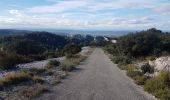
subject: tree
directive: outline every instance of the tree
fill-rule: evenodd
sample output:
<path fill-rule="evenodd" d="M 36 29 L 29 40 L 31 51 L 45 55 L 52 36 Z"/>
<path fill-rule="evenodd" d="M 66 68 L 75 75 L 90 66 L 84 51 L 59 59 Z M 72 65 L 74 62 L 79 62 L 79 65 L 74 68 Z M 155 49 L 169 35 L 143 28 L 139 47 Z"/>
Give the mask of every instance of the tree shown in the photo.
<path fill-rule="evenodd" d="M 75 54 L 81 51 L 81 47 L 75 44 L 69 44 L 65 46 L 63 50 L 66 54 Z"/>
<path fill-rule="evenodd" d="M 41 46 L 39 46 L 41 45 L 33 41 L 27 40 L 20 40 L 22 41 L 17 41 L 13 43 L 8 46 L 7 47 L 8 52 L 10 52 L 22 55 L 27 55 L 36 54 L 40 54 L 44 52 L 46 50 Z"/>

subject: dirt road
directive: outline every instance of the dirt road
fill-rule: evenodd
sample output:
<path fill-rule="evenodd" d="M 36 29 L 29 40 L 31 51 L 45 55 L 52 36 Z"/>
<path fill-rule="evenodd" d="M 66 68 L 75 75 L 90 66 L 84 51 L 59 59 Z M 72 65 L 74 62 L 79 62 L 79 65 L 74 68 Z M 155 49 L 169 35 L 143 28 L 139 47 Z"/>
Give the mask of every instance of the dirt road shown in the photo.
<path fill-rule="evenodd" d="M 114 65 L 104 53 L 102 49 L 98 48 L 94 50 L 94 51 L 86 61 L 81 64 L 75 72 L 71 73 L 71 75 L 62 81 L 62 83 L 52 88 L 52 92 L 45 94 L 39 98 L 37 99 L 42 100 L 153 100 L 152 96 L 146 93 L 140 88 L 134 84 L 132 80 L 127 77 L 122 71 L 118 69 L 116 65 Z"/>

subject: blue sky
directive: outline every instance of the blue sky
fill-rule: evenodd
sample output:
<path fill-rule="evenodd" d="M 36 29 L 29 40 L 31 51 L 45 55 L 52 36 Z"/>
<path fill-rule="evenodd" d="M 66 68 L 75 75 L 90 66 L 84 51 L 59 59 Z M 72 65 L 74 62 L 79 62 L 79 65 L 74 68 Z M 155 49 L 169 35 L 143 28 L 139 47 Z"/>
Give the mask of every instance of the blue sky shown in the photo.
<path fill-rule="evenodd" d="M 113 0 L 0 0 L 0 28 L 39 28 L 62 29 L 85 29 L 118 30 L 135 30 L 152 28 L 153 27 L 164 30 L 169 30 L 170 26 L 170 0 Z"/>

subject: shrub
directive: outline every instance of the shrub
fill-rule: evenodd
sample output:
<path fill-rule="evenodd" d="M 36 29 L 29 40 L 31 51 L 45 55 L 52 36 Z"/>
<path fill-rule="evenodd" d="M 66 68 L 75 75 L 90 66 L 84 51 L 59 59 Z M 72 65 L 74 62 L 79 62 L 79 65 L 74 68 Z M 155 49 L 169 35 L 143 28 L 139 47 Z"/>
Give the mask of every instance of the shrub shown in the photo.
<path fill-rule="evenodd" d="M 125 65 L 126 64 L 120 64 L 119 62 L 118 67 L 123 70 L 129 70 L 127 69 L 132 68 L 136 69 L 136 68 L 133 64 L 129 64 Z"/>
<path fill-rule="evenodd" d="M 146 84 L 144 85 L 144 89 L 149 92 L 153 94 L 157 97 L 161 99 L 162 100 L 169 100 L 170 96 L 169 94 L 170 92 L 170 72 L 164 72 L 166 71 L 162 72 L 159 74 L 159 75 L 152 78 L 146 81 Z"/>
<path fill-rule="evenodd" d="M 12 85 L 16 85 L 23 82 L 31 81 L 32 79 L 32 77 L 30 73 L 26 72 L 12 72 L 8 74 L 4 77 L 0 79 L 0 88 L 5 87 Z"/>
<path fill-rule="evenodd" d="M 44 74 L 47 70 L 48 69 L 40 68 L 42 69 L 33 68 L 31 69 L 30 70 L 31 73 L 36 75 L 40 75 Z"/>
<path fill-rule="evenodd" d="M 130 64 L 131 63 L 131 59 L 127 57 L 123 56 L 116 56 L 114 57 L 113 57 L 112 61 L 117 64 Z"/>
<path fill-rule="evenodd" d="M 74 55 L 70 58 L 66 58 L 64 62 L 60 63 L 62 64 L 60 65 L 63 71 L 71 71 L 76 68 L 74 67 L 79 64 L 80 64 L 80 62 L 84 60 L 86 57 L 87 56 L 84 56 L 77 54 L 75 55 Z"/>
<path fill-rule="evenodd" d="M 155 56 L 150 56 L 146 58 L 148 59 L 147 60 L 153 61 L 157 59 L 156 58 Z"/>
<path fill-rule="evenodd" d="M 154 71 L 154 69 L 147 63 L 142 66 L 141 67 L 142 73 L 144 74 L 148 72 L 149 73 L 153 73 Z"/>
<path fill-rule="evenodd" d="M 15 68 L 15 67 L 17 64 L 30 62 L 33 60 L 29 58 L 28 57 L 15 54 L 8 54 L 1 52 L 0 53 L 0 68 L 3 69 L 7 70 L 10 69 Z"/>
<path fill-rule="evenodd" d="M 75 44 L 69 44 L 65 46 L 63 50 L 66 54 L 75 54 L 81 51 L 81 47 Z"/>
<path fill-rule="evenodd" d="M 54 73 L 52 70 L 48 69 L 47 72 L 48 75 L 53 75 Z"/>
<path fill-rule="evenodd" d="M 15 67 L 15 66 L 19 61 L 19 57 L 16 55 L 9 55 L 5 54 L 2 56 L 1 54 L 0 59 L 0 68 L 3 69 L 10 69 Z"/>
<path fill-rule="evenodd" d="M 155 92 L 154 94 L 155 96 L 160 98 L 160 100 L 170 100 L 170 89 L 166 88 L 167 89 L 161 89 Z"/>
<path fill-rule="evenodd" d="M 72 58 L 75 56 L 72 54 L 66 54 L 66 58 L 69 58 L 67 59 Z"/>
<path fill-rule="evenodd" d="M 143 74 L 139 71 L 130 71 L 130 69 L 127 73 L 128 76 L 134 78 L 137 76 L 141 76 Z"/>
<path fill-rule="evenodd" d="M 24 89 L 21 91 L 19 93 L 20 96 L 31 99 L 34 98 L 35 98 L 41 95 L 42 93 L 49 92 L 48 88 L 46 86 L 39 84 L 37 84 L 33 86 L 26 89 Z"/>
<path fill-rule="evenodd" d="M 137 76 L 141 76 L 143 74 L 141 72 L 137 70 L 137 68 L 133 65 L 129 66 L 128 65 L 127 71 L 127 75 L 130 77 L 135 78 Z"/>
<path fill-rule="evenodd" d="M 50 60 L 45 67 L 48 68 L 52 68 L 60 65 L 60 62 L 56 60 Z"/>
<path fill-rule="evenodd" d="M 59 66 L 60 62 L 56 60 L 51 60 L 47 63 L 50 65 Z"/>
<path fill-rule="evenodd" d="M 140 85 L 144 85 L 146 81 L 148 78 L 147 76 L 141 75 L 143 76 L 138 76 L 134 77 L 135 81 L 136 84 Z"/>
<path fill-rule="evenodd" d="M 61 62 L 61 67 L 63 71 L 73 71 L 71 70 L 75 69 L 75 65 L 71 62 L 66 61 L 62 63 Z"/>

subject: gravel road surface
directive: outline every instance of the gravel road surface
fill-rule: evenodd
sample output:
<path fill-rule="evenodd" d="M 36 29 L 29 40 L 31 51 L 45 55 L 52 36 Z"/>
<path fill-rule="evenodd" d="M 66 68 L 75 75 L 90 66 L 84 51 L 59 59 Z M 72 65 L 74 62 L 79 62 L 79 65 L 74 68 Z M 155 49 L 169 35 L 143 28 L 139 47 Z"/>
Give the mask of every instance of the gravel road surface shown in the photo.
<path fill-rule="evenodd" d="M 41 96 L 38 100 L 153 100 L 153 97 L 145 92 L 138 86 L 134 84 L 132 80 L 125 75 L 120 69 L 118 69 L 116 65 L 112 63 L 109 59 L 104 53 L 102 49 L 98 48 L 96 48 L 93 53 L 89 56 L 89 58 L 79 66 L 78 65 L 78 69 L 71 73 L 67 78 L 62 81 L 62 83 L 52 88 L 52 92 L 47 93 Z"/>

